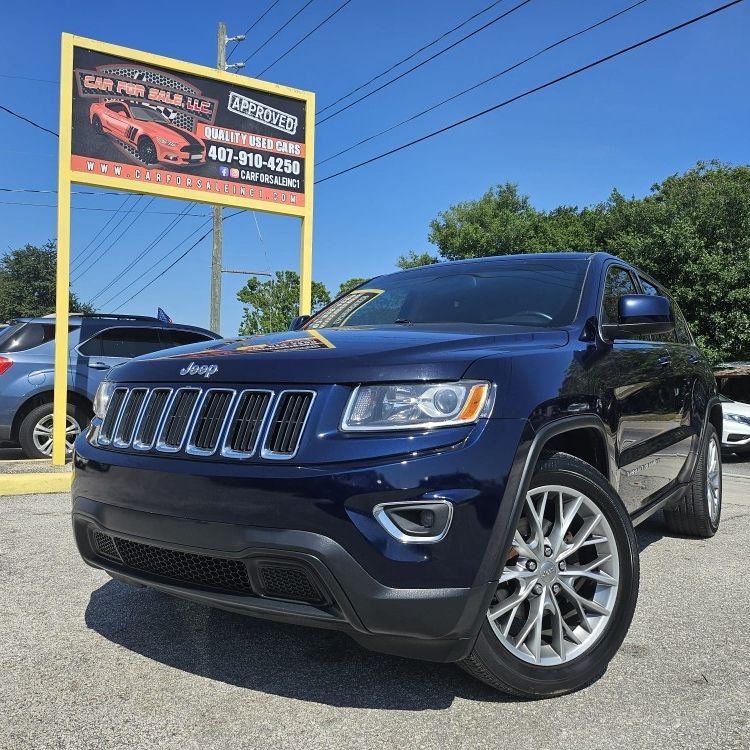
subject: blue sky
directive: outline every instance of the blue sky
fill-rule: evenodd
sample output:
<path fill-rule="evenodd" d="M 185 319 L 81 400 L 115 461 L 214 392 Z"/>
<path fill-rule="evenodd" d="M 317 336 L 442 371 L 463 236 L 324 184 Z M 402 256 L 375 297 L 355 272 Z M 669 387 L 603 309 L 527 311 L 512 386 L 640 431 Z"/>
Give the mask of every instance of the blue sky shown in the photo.
<path fill-rule="evenodd" d="M 426 239 L 430 220 L 453 203 L 479 197 L 490 185 L 515 181 L 540 209 L 565 204 L 582 206 L 604 200 L 614 187 L 626 194 L 644 195 L 655 181 L 710 158 L 748 164 L 750 2 L 741 5 L 425 143 L 318 186 L 315 197 L 314 276 L 334 292 L 345 278 L 391 272 L 400 253 L 431 249 Z M 30 0 L 4 7 L 4 42 L 0 50 L 0 102 L 56 131 L 58 94 L 55 84 L 14 78 L 58 80 L 60 34 L 64 31 L 207 65 L 215 64 L 216 22 L 226 21 L 230 35 L 242 32 L 271 1 L 240 3 L 152 2 L 128 13 L 124 5 Z M 430 64 L 317 128 L 316 151 L 320 159 L 504 68 L 548 44 L 631 4 L 632 0 L 532 0 L 526 6 Z M 316 91 L 320 108 L 489 4 L 491 0 L 354 0 L 340 13 L 265 75 L 266 79 Z M 635 10 L 412 123 L 320 167 L 319 178 L 482 109 L 721 4 L 720 0 L 649 0 Z M 155 274 L 189 246 L 180 242 L 202 225 L 210 208 L 202 205 L 176 227 L 130 275 L 119 277 L 120 269 L 171 222 L 185 204 L 157 198 L 100 261 L 74 283 L 74 290 L 86 301 L 113 280 L 112 293 L 129 288 L 106 307 L 111 311 L 147 281 L 146 268 L 174 249 L 154 270 Z M 262 242 L 252 215 L 248 213 L 225 222 L 225 263 L 227 267 L 269 271 L 298 267 L 299 226 L 296 220 L 257 213 Z M 159 304 L 177 321 L 208 324 L 210 247 L 209 238 L 125 308 L 129 313 L 154 314 Z M 57 140 L 0 112 L 0 188 L 56 189 Z M 1 251 L 55 237 L 57 217 L 53 208 L 24 206 L 17 203 L 54 204 L 55 195 L 1 194 L 0 203 Z M 337 7 L 341 0 L 316 0 L 249 63 L 246 72 L 255 75 Z M 118 208 L 124 196 L 74 195 L 73 254 L 81 251 L 112 214 L 96 210 Z M 304 0 L 281 0 L 238 49 L 234 59 L 244 59 L 302 5 Z M 235 296 L 243 277 L 225 275 L 221 333 L 235 334 L 242 314 Z M 430 51 L 436 51 L 519 1 L 506 0 Z"/>

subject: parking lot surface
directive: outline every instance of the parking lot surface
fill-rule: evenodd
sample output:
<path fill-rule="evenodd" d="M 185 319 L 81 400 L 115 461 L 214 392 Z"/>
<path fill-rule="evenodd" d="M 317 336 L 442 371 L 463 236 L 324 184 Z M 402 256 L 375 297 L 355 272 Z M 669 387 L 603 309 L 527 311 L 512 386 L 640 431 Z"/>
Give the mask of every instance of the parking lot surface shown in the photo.
<path fill-rule="evenodd" d="M 740 464 L 726 464 L 722 528 L 712 541 L 670 537 L 658 515 L 638 529 L 642 558 L 641 592 L 635 619 L 623 647 L 601 680 L 577 694 L 539 702 L 518 701 L 492 692 L 454 666 L 409 661 L 367 652 L 342 634 L 270 623 L 206 608 L 143 589 L 131 589 L 84 565 L 77 556 L 70 531 L 69 496 L 51 495 L 0 498 L 0 748 L 143 750 L 150 748 L 510 748 L 598 750 L 608 748 L 747 748 L 750 728 L 750 588 L 748 581 L 750 521 L 750 481 Z"/>

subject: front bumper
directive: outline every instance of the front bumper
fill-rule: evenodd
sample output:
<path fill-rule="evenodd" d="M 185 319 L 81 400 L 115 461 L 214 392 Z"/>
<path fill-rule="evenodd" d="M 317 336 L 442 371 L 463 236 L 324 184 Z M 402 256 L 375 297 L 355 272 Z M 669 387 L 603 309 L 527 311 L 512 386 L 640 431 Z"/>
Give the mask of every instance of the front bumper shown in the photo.
<path fill-rule="evenodd" d="M 491 420 L 462 445 L 376 465 L 372 462 L 327 466 L 323 469 L 300 466 L 242 466 L 120 454 L 95 448 L 79 439 L 73 490 L 73 522 L 77 547 L 86 562 L 128 582 L 147 585 L 180 597 L 245 614 L 290 622 L 345 630 L 364 646 L 383 652 L 438 661 L 456 661 L 468 655 L 496 584 L 493 580 L 502 551 L 497 529 L 512 502 L 513 473 L 521 460 L 515 449 L 528 444 L 524 420 Z M 104 533 L 127 544 L 144 545 L 179 559 L 237 561 L 248 571 L 249 591 L 237 592 L 175 579 L 143 564 L 139 567 L 101 554 L 93 532 Z M 439 494 L 454 503 L 454 519 L 446 538 L 434 545 L 417 545 L 400 542 L 389 536 L 372 517 L 372 508 L 381 502 L 414 500 Z M 318 601 L 304 601 L 264 590 L 260 577 L 265 564 L 300 570 L 322 595 Z"/>
<path fill-rule="evenodd" d="M 741 423 L 730 420 L 724 419 L 722 433 L 722 450 L 729 451 L 746 452 L 750 451 L 750 427 Z"/>

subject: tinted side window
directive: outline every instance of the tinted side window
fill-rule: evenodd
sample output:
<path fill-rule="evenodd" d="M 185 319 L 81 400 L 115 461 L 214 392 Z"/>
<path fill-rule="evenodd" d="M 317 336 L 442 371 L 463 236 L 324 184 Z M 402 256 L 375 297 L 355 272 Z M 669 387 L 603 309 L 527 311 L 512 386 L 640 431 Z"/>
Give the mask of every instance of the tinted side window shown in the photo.
<path fill-rule="evenodd" d="M 641 284 L 644 294 L 651 296 L 663 296 L 667 298 L 672 306 L 676 320 L 677 310 L 674 302 L 665 291 L 665 290 L 639 276 L 639 280 Z M 680 340 L 681 343 L 690 343 L 679 339 L 679 334 L 674 329 L 673 331 L 657 334 L 651 334 L 648 339 L 654 341 L 669 342 L 674 343 Z"/>
<path fill-rule="evenodd" d="M 163 348 L 169 348 L 197 343 L 212 340 L 209 336 L 197 332 L 175 329 L 161 329 L 160 334 Z"/>
<path fill-rule="evenodd" d="M 53 324 L 28 323 L 22 323 L 11 327 L 0 334 L 0 352 L 18 352 L 30 350 L 54 339 L 55 331 Z"/>
<path fill-rule="evenodd" d="M 601 321 L 602 325 L 614 325 L 618 323 L 618 300 L 620 296 L 631 294 L 637 294 L 637 290 L 635 284 L 629 271 L 620 267 L 613 266 L 608 269 L 603 293 Z"/>
<path fill-rule="evenodd" d="M 105 330 L 81 346 L 79 350 L 84 356 L 96 356 L 122 358 L 131 358 L 157 351 L 162 348 L 157 329 L 124 327 Z"/>

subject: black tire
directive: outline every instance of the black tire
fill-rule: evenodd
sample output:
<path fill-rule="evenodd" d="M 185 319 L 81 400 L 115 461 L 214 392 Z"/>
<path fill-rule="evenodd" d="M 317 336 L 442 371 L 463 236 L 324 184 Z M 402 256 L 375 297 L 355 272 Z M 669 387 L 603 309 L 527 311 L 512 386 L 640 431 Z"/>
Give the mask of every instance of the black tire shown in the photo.
<path fill-rule="evenodd" d="M 101 122 L 98 116 L 94 116 L 92 123 L 93 128 L 97 135 L 103 135 L 104 133 L 103 127 Z"/>
<path fill-rule="evenodd" d="M 51 452 L 45 452 L 40 449 L 34 437 L 34 432 L 37 425 L 47 422 L 51 422 L 51 416 L 53 412 L 52 402 L 41 405 L 33 409 L 23 420 L 19 428 L 18 441 L 26 457 L 32 459 L 43 459 L 51 457 Z M 69 403 L 66 414 L 76 422 L 81 429 L 85 429 L 89 421 L 85 412 Z M 65 454 L 70 455 L 70 450 Z"/>
<path fill-rule="evenodd" d="M 684 496 L 675 504 L 664 510 L 664 517 L 669 530 L 680 535 L 702 538 L 711 538 L 719 528 L 721 513 L 722 475 L 720 443 L 715 428 L 709 423 L 706 427 L 706 433 L 700 456 L 697 460 L 692 480 Z M 712 443 L 715 447 L 718 470 L 718 501 L 714 507 L 709 501 L 708 472 L 709 457 Z"/>
<path fill-rule="evenodd" d="M 636 607 L 639 585 L 639 552 L 633 525 L 619 497 L 603 476 L 587 463 L 565 453 L 544 454 L 537 466 L 530 488 L 560 485 L 587 496 L 603 515 L 612 531 L 619 561 L 619 583 L 610 616 L 598 636 L 583 653 L 559 664 L 545 665 L 532 664 L 516 655 L 499 640 L 487 617 L 483 615 L 483 623 L 472 653 L 459 665 L 475 677 L 499 691 L 526 698 L 544 698 L 576 691 L 594 682 L 605 672 L 609 662 L 614 657 L 627 633 Z"/>
<path fill-rule="evenodd" d="M 158 155 L 156 147 L 152 139 L 147 136 L 142 136 L 138 142 L 138 156 L 141 161 L 146 164 L 155 164 L 158 160 Z"/>

